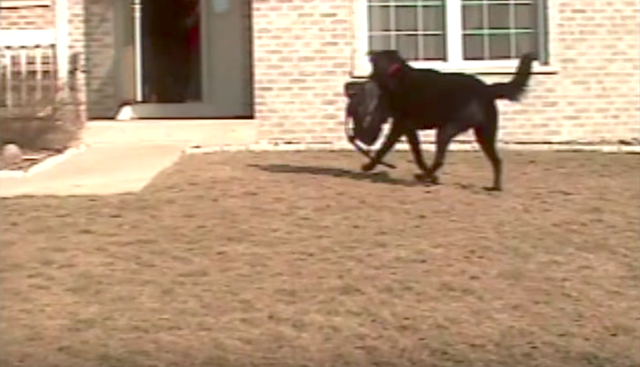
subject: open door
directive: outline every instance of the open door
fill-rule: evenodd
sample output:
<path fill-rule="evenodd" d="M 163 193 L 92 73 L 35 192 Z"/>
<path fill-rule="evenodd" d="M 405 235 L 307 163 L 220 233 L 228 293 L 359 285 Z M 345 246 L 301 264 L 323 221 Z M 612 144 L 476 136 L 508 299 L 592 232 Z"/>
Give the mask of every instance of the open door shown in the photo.
<path fill-rule="evenodd" d="M 136 6 L 133 1 L 125 0 L 119 0 L 116 9 L 116 24 L 120 31 L 116 35 L 117 50 L 115 51 L 119 54 L 118 83 L 118 94 L 121 106 L 134 104 L 137 100 L 136 87 L 137 86 L 136 79 L 137 75 L 136 60 L 134 21 L 134 17 Z"/>
<path fill-rule="evenodd" d="M 206 66 L 204 75 L 205 95 L 214 106 L 219 114 L 227 116 L 252 116 L 252 104 L 253 100 L 252 89 L 252 51 L 251 42 L 252 38 L 251 23 L 251 0 L 203 0 L 203 10 L 205 14 L 204 25 L 206 31 L 204 53 L 204 62 Z"/>
<path fill-rule="evenodd" d="M 121 11 L 122 18 L 120 56 L 120 80 L 122 101 L 128 103 L 119 112 L 118 119 L 171 118 L 251 118 L 253 114 L 251 23 L 251 0 L 121 0 L 124 5 Z"/>

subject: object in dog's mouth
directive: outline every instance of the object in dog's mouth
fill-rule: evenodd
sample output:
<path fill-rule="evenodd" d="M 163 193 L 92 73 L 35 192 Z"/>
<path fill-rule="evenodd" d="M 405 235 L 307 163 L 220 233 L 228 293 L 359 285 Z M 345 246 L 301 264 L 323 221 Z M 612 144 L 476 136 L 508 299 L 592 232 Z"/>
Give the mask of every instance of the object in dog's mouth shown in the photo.
<path fill-rule="evenodd" d="M 345 95 L 348 99 L 345 115 L 345 130 L 348 141 L 353 145 L 355 149 L 370 159 L 372 159 L 371 155 L 365 148 L 361 147 L 359 143 L 371 146 L 375 144 L 379 137 L 382 129 L 382 125 L 387 122 L 390 117 L 389 110 L 385 102 L 381 97 L 381 93 L 375 82 L 369 80 L 365 81 L 355 81 L 344 83 L 344 91 Z M 383 162 L 378 163 L 389 168 L 394 168 L 396 166 Z M 349 125 L 351 119 L 353 127 Z"/>
<path fill-rule="evenodd" d="M 344 87 L 348 102 L 346 114 L 347 118 L 351 118 L 353 123 L 353 136 L 359 141 L 368 146 L 374 145 L 378 139 L 382 129 L 382 125 L 388 121 L 390 115 L 386 107 L 384 102 L 380 97 L 381 93 L 377 86 L 373 81 L 367 80 L 368 81 L 347 82 Z"/>

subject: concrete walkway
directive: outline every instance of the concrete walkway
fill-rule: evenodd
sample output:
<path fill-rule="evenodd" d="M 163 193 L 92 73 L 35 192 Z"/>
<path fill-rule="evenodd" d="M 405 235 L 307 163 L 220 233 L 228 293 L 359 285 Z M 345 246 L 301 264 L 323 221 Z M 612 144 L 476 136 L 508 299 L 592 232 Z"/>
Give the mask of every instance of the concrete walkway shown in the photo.
<path fill-rule="evenodd" d="M 184 145 L 180 144 L 164 145 L 139 145 L 128 144 L 117 146 L 90 146 L 85 150 L 70 156 L 52 167 L 25 177 L 0 177 L 0 197 L 7 197 L 27 195 L 105 195 L 140 191 L 160 171 L 170 166 L 178 160 L 182 153 Z"/>

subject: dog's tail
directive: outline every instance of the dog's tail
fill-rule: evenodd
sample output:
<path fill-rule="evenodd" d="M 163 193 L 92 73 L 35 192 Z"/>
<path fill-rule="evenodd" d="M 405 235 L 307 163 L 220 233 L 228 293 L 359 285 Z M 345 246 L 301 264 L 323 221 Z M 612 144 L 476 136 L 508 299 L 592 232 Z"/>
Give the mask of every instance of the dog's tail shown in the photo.
<path fill-rule="evenodd" d="M 488 86 L 490 92 L 494 99 L 507 99 L 511 101 L 518 101 L 522 95 L 526 90 L 529 79 L 531 74 L 532 64 L 536 57 L 534 53 L 526 53 L 521 58 L 516 72 L 512 80 L 506 83 L 495 83 Z"/>

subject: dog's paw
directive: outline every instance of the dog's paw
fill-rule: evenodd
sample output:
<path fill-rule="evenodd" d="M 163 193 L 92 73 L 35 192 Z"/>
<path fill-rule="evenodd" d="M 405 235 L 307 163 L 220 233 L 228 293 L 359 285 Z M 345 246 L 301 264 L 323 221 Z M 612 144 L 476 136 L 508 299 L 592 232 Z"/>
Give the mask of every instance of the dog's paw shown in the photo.
<path fill-rule="evenodd" d="M 416 180 L 420 182 L 423 182 L 429 180 L 429 175 L 428 175 L 424 173 L 416 173 L 418 174 L 414 174 L 415 181 Z"/>
<path fill-rule="evenodd" d="M 502 188 L 498 186 L 490 186 L 488 187 L 484 187 L 484 190 L 488 192 L 501 192 L 502 190 Z"/>
<path fill-rule="evenodd" d="M 436 185 L 440 182 L 437 176 L 432 174 L 422 172 L 414 175 L 415 179 L 420 182 L 428 183 Z"/>
<path fill-rule="evenodd" d="M 376 166 L 375 162 L 371 161 L 367 163 L 366 163 L 361 166 L 361 170 L 364 172 L 368 172 L 372 171 L 375 167 Z"/>

